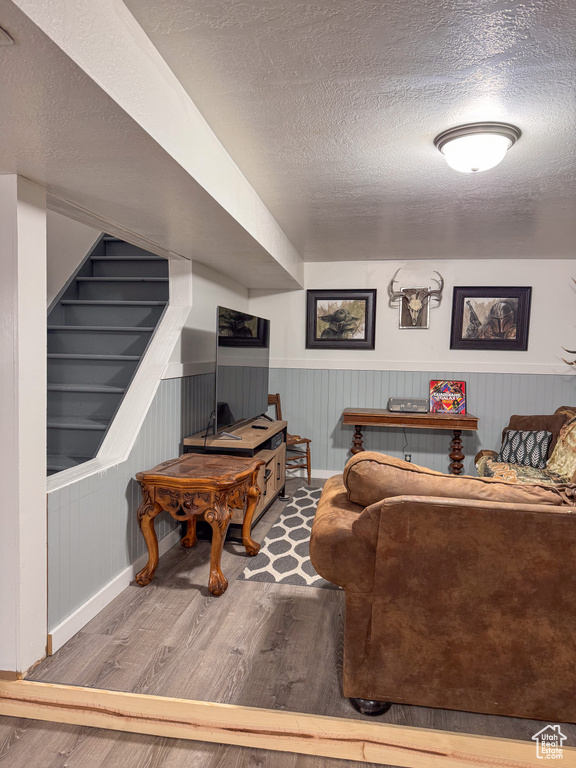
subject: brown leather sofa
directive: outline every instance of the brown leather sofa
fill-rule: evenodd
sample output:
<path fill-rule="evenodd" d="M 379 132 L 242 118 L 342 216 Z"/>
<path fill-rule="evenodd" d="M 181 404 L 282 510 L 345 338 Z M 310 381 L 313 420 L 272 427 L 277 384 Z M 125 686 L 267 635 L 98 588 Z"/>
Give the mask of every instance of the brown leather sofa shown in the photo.
<path fill-rule="evenodd" d="M 310 553 L 315 568 L 324 578 L 344 588 L 346 604 L 343 691 L 364 714 L 380 714 L 390 702 L 576 723 L 574 680 L 576 668 L 576 510 L 573 500 L 574 486 L 517 485 L 492 479 L 445 475 L 377 453 L 362 452 L 350 460 L 343 475 L 329 479 L 324 488 L 312 530 Z"/>

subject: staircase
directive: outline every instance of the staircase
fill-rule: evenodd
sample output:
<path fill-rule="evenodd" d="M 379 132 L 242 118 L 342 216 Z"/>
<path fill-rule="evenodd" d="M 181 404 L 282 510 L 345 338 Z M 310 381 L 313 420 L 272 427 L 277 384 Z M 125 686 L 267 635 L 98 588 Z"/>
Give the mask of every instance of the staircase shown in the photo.
<path fill-rule="evenodd" d="M 105 235 L 94 248 L 51 309 L 48 316 L 48 475 L 84 463 L 95 456 L 169 300 L 168 261 L 113 237 Z"/>

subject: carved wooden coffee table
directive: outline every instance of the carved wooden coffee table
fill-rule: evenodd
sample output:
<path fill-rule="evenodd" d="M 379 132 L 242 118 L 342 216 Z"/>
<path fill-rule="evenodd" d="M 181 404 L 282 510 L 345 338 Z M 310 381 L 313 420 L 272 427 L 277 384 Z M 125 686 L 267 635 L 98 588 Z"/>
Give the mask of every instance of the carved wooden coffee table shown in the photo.
<path fill-rule="evenodd" d="M 182 546 L 191 547 L 196 543 L 196 521 L 200 516 L 212 527 L 212 540 L 209 585 L 211 595 L 220 596 L 226 591 L 228 583 L 221 570 L 221 555 L 226 534 L 234 509 L 244 509 L 242 540 L 248 555 L 255 556 L 261 547 L 250 536 L 252 518 L 261 493 L 257 483 L 258 470 L 265 463 L 260 459 L 196 454 L 186 454 L 177 458 L 160 464 L 151 470 L 137 473 L 136 477 L 142 489 L 143 500 L 137 512 L 138 521 L 148 549 L 149 559 L 147 564 L 136 576 L 136 582 L 141 586 L 148 585 L 153 578 L 158 564 L 158 544 L 154 526 L 154 519 L 163 509 L 179 522 L 187 521 L 187 530 L 181 541 Z"/>

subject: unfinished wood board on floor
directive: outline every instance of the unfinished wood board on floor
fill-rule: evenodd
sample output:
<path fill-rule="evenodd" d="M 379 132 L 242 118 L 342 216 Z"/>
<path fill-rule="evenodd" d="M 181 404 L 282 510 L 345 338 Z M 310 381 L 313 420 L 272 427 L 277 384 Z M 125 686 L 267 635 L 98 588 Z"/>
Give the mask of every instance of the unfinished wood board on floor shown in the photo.
<path fill-rule="evenodd" d="M 534 745 L 526 742 L 394 725 L 212 703 L 27 681 L 0 682 L 0 713 L 15 717 L 27 718 L 173 738 L 257 748 L 409 768 L 468 768 L 472 764 L 479 767 L 517 768 L 539 765 Z M 576 749 L 563 749 L 563 765 L 576 767 Z"/>

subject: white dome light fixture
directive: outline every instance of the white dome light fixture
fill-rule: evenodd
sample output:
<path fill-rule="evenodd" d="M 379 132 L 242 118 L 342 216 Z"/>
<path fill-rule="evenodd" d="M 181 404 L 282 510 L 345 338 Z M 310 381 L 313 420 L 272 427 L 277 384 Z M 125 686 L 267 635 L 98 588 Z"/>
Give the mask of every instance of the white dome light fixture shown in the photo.
<path fill-rule="evenodd" d="M 492 122 L 468 124 L 449 129 L 438 135 L 433 143 L 444 156 L 449 166 L 455 170 L 465 173 L 473 173 L 487 170 L 494 167 L 503 160 L 508 149 L 514 145 L 521 135 L 521 130 L 511 124 Z"/>

